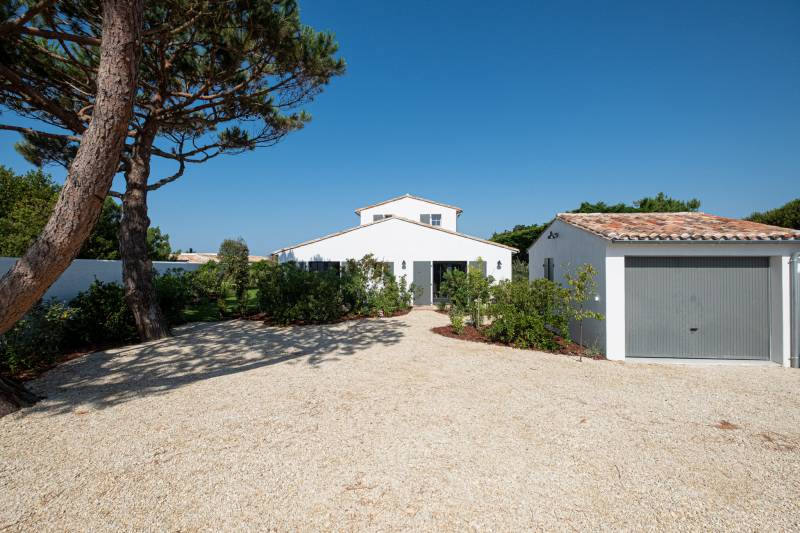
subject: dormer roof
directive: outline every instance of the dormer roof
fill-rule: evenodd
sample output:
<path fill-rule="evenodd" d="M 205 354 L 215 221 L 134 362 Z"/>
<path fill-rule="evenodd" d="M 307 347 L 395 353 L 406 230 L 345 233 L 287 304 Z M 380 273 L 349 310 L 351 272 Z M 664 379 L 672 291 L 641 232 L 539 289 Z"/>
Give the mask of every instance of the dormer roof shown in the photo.
<path fill-rule="evenodd" d="M 367 206 L 356 209 L 355 213 L 360 215 L 361 211 L 407 198 L 413 199 L 424 202 L 456 210 L 456 214 L 460 215 L 463 210 L 458 207 L 416 196 L 409 194 L 404 195 L 393 198 Z"/>

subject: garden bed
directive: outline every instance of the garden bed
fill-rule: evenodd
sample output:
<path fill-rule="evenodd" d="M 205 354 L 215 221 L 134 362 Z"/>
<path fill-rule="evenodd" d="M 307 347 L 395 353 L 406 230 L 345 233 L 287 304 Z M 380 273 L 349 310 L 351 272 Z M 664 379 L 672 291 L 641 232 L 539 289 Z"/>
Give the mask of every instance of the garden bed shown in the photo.
<path fill-rule="evenodd" d="M 333 320 L 320 322 L 298 321 L 292 322 L 287 324 L 273 321 L 269 316 L 262 312 L 242 317 L 244 319 L 254 321 L 260 321 L 269 326 L 282 327 L 314 325 L 325 325 L 336 324 L 344 322 L 377 318 L 390 318 L 404 316 L 411 312 L 412 308 L 409 308 L 386 314 L 382 316 L 374 315 L 350 315 Z"/>
<path fill-rule="evenodd" d="M 465 325 L 464 329 L 461 335 L 457 334 L 453 329 L 451 325 L 447 325 L 431 328 L 431 332 L 447 337 L 466 341 L 483 343 L 509 347 L 519 348 L 519 347 L 489 339 L 481 330 L 471 325 Z M 558 354 L 583 357 L 598 360 L 606 360 L 605 356 L 590 351 L 585 347 L 561 337 L 556 337 L 556 341 L 559 345 L 559 349 L 555 351 L 538 348 L 526 348 L 533 351 L 541 351 Z"/>

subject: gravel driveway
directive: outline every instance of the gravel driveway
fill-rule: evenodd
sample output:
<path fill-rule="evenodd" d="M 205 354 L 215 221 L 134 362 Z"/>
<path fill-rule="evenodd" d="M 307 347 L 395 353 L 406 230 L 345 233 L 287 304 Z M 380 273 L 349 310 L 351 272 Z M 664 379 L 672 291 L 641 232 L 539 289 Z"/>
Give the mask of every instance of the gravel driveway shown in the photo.
<path fill-rule="evenodd" d="M 800 372 L 774 367 L 648 365 L 592 361 L 459 341 L 432 334 L 429 328 L 446 323 L 446 317 L 431 311 L 415 311 L 406 317 L 280 329 L 244 321 L 191 325 L 164 341 L 94 354 L 58 367 L 33 384 L 49 398 L 36 407 L 0 419 L 0 530 L 263 530 L 475 530 L 566 529 L 797 530 L 800 526 Z"/>

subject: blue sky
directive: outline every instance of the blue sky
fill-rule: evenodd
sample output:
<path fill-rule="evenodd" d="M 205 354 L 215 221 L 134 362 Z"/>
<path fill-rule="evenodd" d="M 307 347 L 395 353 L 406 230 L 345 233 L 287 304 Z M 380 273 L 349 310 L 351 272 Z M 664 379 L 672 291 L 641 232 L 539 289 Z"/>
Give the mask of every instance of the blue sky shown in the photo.
<path fill-rule="evenodd" d="M 150 195 L 151 220 L 169 234 L 174 248 L 214 251 L 223 238 L 243 236 L 257 254 L 358 224 L 352 209 L 407 192 L 463 207 L 458 230 L 481 237 L 517 224 L 542 222 L 585 201 L 628 202 L 661 191 L 679 198 L 699 197 L 704 211 L 736 217 L 780 205 L 800 194 L 800 3 L 794 0 L 697 2 L 511 1 L 502 3 L 454 1 L 400 2 L 300 0 L 304 21 L 317 28 L 335 31 L 349 69 L 307 108 L 315 120 L 275 147 L 190 167 L 182 179 Z M 12 149 L 17 136 L 0 132 L 0 162 L 20 171 L 30 168 Z M 155 166 L 155 177 L 169 173 L 169 166 Z M 52 167 L 59 180 L 64 173 Z"/>

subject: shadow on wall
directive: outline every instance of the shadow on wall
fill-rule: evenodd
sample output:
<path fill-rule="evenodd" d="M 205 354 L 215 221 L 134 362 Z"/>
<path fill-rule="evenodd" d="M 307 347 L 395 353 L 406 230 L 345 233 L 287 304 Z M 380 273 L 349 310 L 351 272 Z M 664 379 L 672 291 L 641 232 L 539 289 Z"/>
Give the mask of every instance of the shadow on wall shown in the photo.
<path fill-rule="evenodd" d="M 340 360 L 376 345 L 387 346 L 397 344 L 403 337 L 402 329 L 408 327 L 402 320 L 384 319 L 366 319 L 326 325 L 279 328 L 242 320 L 207 324 L 196 323 L 179 329 L 174 337 L 147 344 L 94 353 L 55 369 L 31 384 L 31 388 L 47 396 L 46 400 L 27 410 L 23 414 L 42 412 L 53 414 L 68 412 L 80 406 L 102 409 L 148 395 L 162 394 L 179 387 L 203 380 L 247 371 L 295 360 L 315 367 Z"/>

